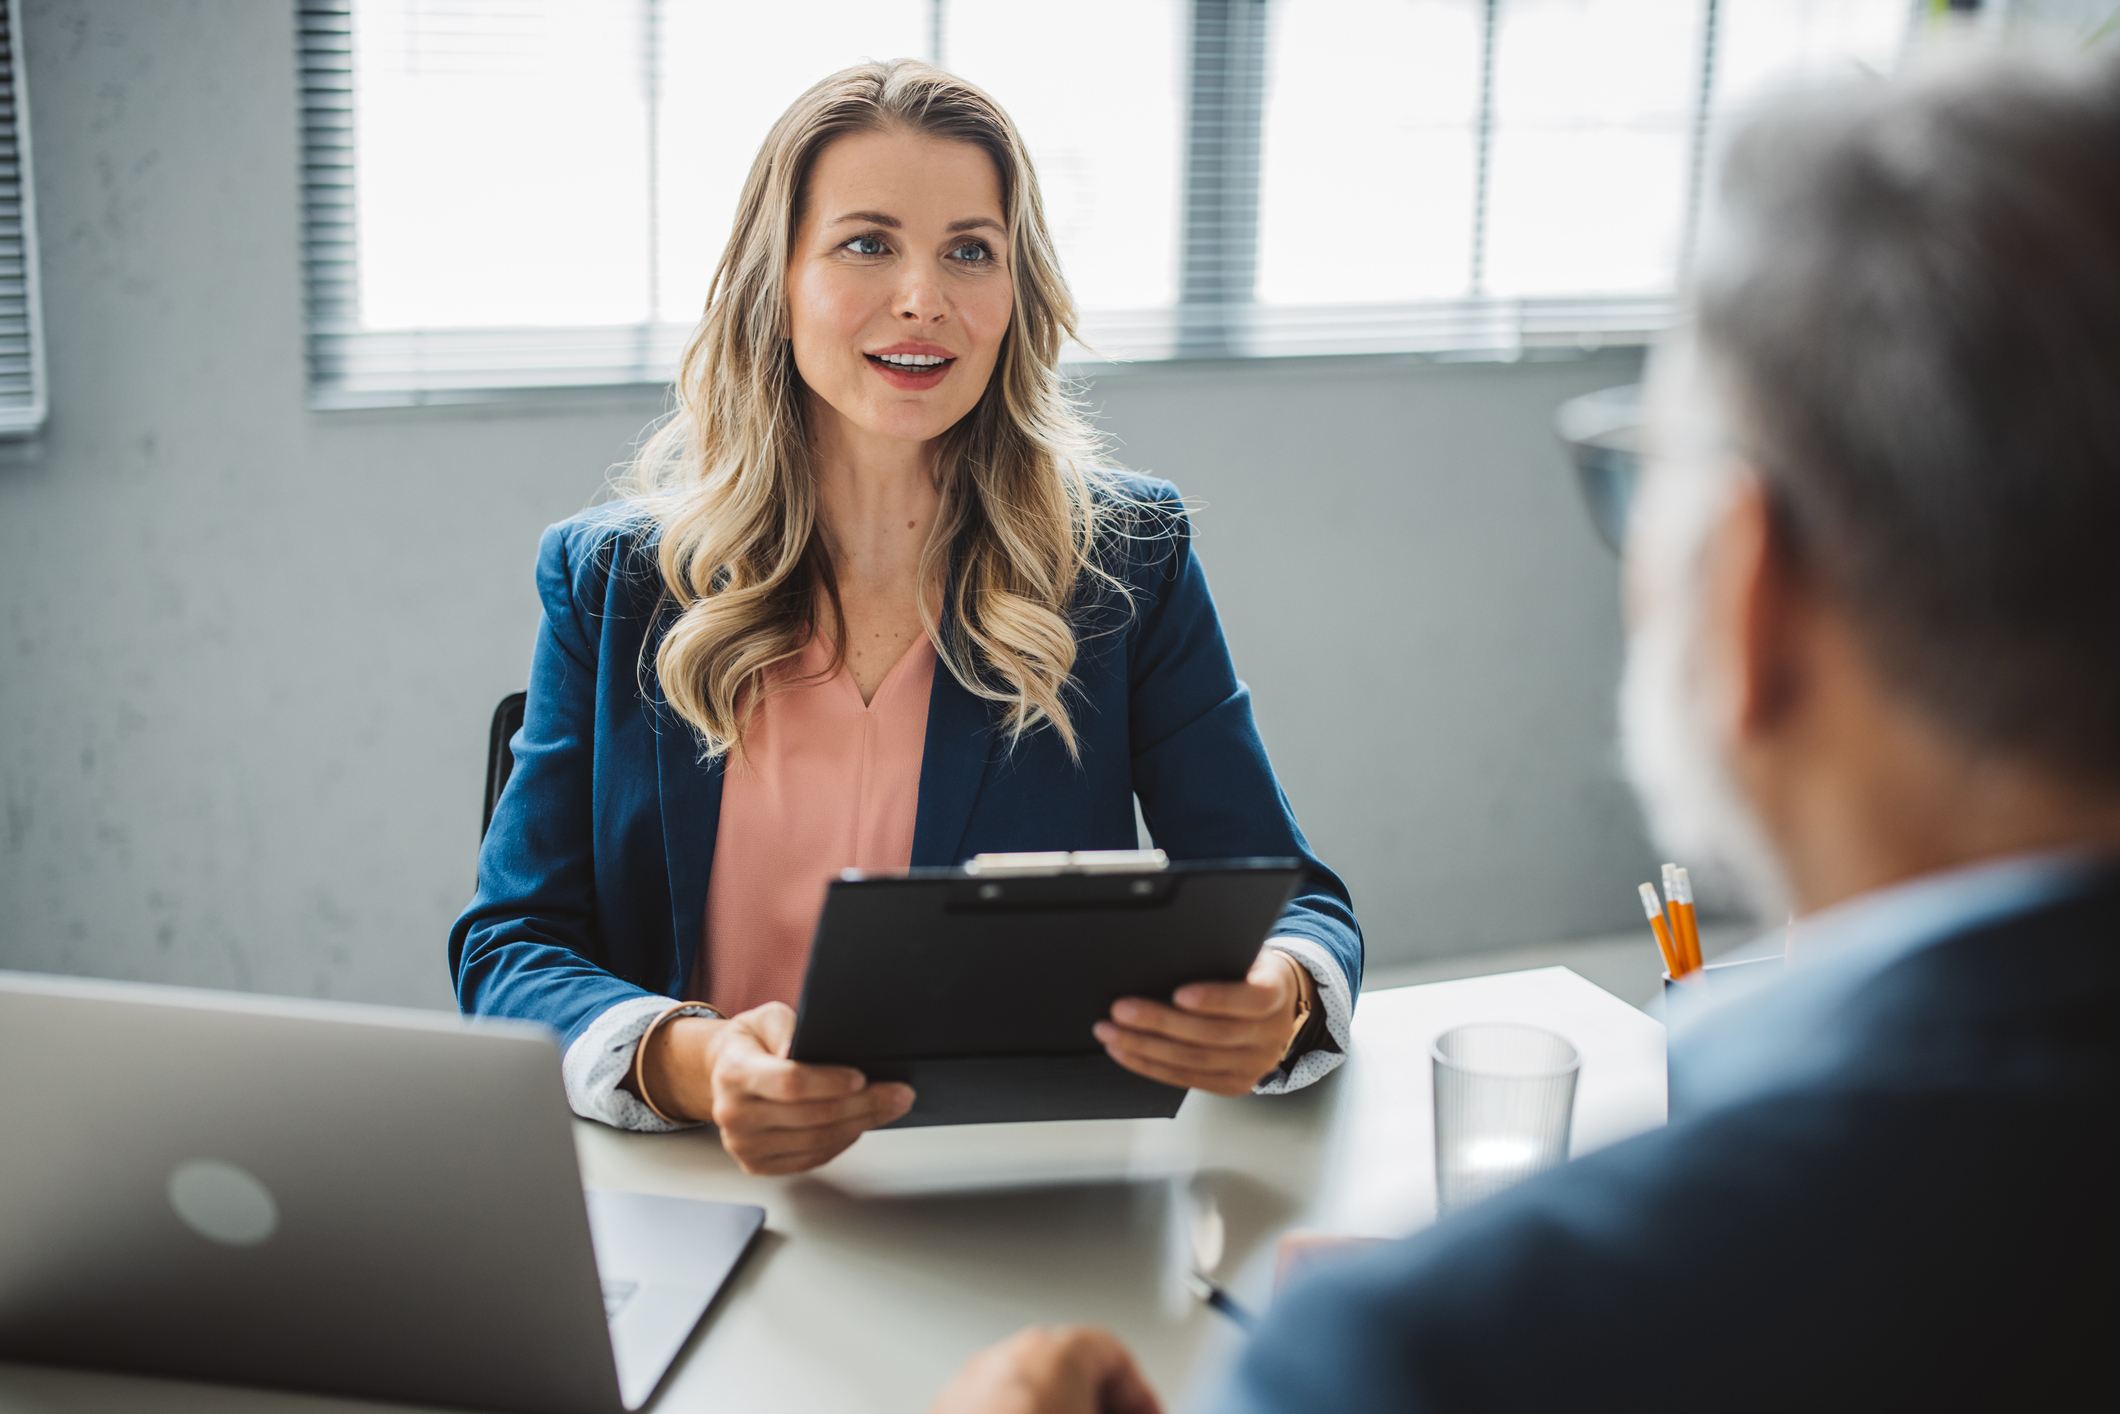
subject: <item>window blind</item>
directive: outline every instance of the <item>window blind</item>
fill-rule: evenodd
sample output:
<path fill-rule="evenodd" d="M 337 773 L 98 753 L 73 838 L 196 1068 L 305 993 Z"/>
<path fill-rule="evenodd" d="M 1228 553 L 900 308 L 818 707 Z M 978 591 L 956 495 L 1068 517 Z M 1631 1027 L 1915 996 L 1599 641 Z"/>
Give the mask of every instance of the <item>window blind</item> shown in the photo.
<path fill-rule="evenodd" d="M 0 436 L 31 436 L 42 428 L 47 412 L 27 101 L 19 38 L 20 32 L 18 0 L 8 0 L 0 13 Z"/>
<path fill-rule="evenodd" d="M 774 116 L 810 81 L 865 56 L 943 59 L 1011 110 L 1037 163 L 1061 257 L 1085 316 L 1076 361 L 1377 353 L 1510 358 L 1644 341 L 1671 319 L 1714 136 L 1732 111 L 1791 73 L 1850 61 L 1889 66 L 1913 18 L 1910 0 L 1077 0 L 1063 13 L 1002 0 L 810 0 L 798 7 L 740 7 L 704 0 L 300 0 L 311 400 L 320 406 L 459 400 L 572 387 L 666 383 L 700 306 L 744 170 Z"/>

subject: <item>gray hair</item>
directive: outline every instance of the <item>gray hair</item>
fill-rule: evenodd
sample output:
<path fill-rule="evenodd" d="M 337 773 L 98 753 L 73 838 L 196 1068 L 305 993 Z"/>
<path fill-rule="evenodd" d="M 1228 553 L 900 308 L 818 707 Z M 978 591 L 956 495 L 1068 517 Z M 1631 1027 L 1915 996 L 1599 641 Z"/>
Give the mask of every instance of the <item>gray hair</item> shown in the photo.
<path fill-rule="evenodd" d="M 2120 787 L 2120 61 L 1992 51 L 1899 79 L 1843 82 L 1767 105 L 1735 133 L 1725 153 L 1692 293 L 1702 354 L 1733 402 L 1739 447 L 1759 473 L 1796 559 L 1845 607 L 1884 678 L 1972 747 Z"/>

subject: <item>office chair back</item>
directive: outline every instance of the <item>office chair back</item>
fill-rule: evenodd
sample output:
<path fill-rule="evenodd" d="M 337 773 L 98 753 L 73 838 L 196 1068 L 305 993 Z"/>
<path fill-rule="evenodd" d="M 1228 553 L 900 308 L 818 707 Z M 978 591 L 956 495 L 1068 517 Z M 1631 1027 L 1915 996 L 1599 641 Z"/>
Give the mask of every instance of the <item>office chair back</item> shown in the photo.
<path fill-rule="evenodd" d="M 482 840 L 489 827 L 495 808 L 512 771 L 514 760 L 510 744 L 513 736 L 523 723 L 526 693 L 514 692 L 500 699 L 490 723 L 481 836 Z"/>

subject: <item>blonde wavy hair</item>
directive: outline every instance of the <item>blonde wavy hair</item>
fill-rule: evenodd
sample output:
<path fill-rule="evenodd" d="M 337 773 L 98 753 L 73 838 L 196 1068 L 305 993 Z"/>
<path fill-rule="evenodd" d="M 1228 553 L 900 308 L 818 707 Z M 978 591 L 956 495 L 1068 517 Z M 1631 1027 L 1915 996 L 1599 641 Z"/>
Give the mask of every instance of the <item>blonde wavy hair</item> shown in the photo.
<path fill-rule="evenodd" d="M 919 563 L 922 586 L 944 584 L 945 605 L 923 587 L 919 615 L 942 663 L 969 692 L 1003 707 L 1008 746 L 1046 724 L 1079 762 L 1079 741 L 1065 700 L 1078 647 L 1069 612 L 1086 583 L 1103 583 L 1127 599 L 1125 582 L 1104 566 L 1104 549 L 1134 501 L 1103 462 L 1104 446 L 1058 372 L 1062 346 L 1075 332 L 1076 311 L 1058 266 L 1032 166 L 1015 126 L 993 98 L 963 80 L 916 61 L 860 64 L 829 76 L 798 97 L 771 129 L 745 180 L 732 229 L 674 383 L 676 406 L 642 444 L 617 483 L 656 523 L 665 608 L 675 610 L 652 663 L 667 704 L 695 730 L 708 760 L 739 749 L 750 712 L 775 686 L 771 670 L 795 658 L 818 625 L 820 589 L 840 645 L 846 640 L 831 560 L 820 531 L 803 392 L 790 345 L 786 273 L 809 172 L 825 147 L 843 135 L 894 128 L 975 144 L 990 156 L 1000 177 L 1015 303 L 989 384 L 975 407 L 940 438 L 936 468 L 942 507 Z"/>

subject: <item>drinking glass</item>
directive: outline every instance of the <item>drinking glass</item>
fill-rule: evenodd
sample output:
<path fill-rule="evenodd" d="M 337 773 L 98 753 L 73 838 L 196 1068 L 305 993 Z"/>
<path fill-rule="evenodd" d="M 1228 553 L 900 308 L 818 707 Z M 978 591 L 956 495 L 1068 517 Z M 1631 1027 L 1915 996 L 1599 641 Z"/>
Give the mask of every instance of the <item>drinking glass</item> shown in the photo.
<path fill-rule="evenodd" d="M 1448 1213 L 1566 1161 L 1580 1056 L 1568 1039 L 1539 1027 L 1513 1023 L 1480 1023 L 1456 1027 L 1439 1036 L 1433 1046 L 1435 1159 L 1439 1211 Z"/>

